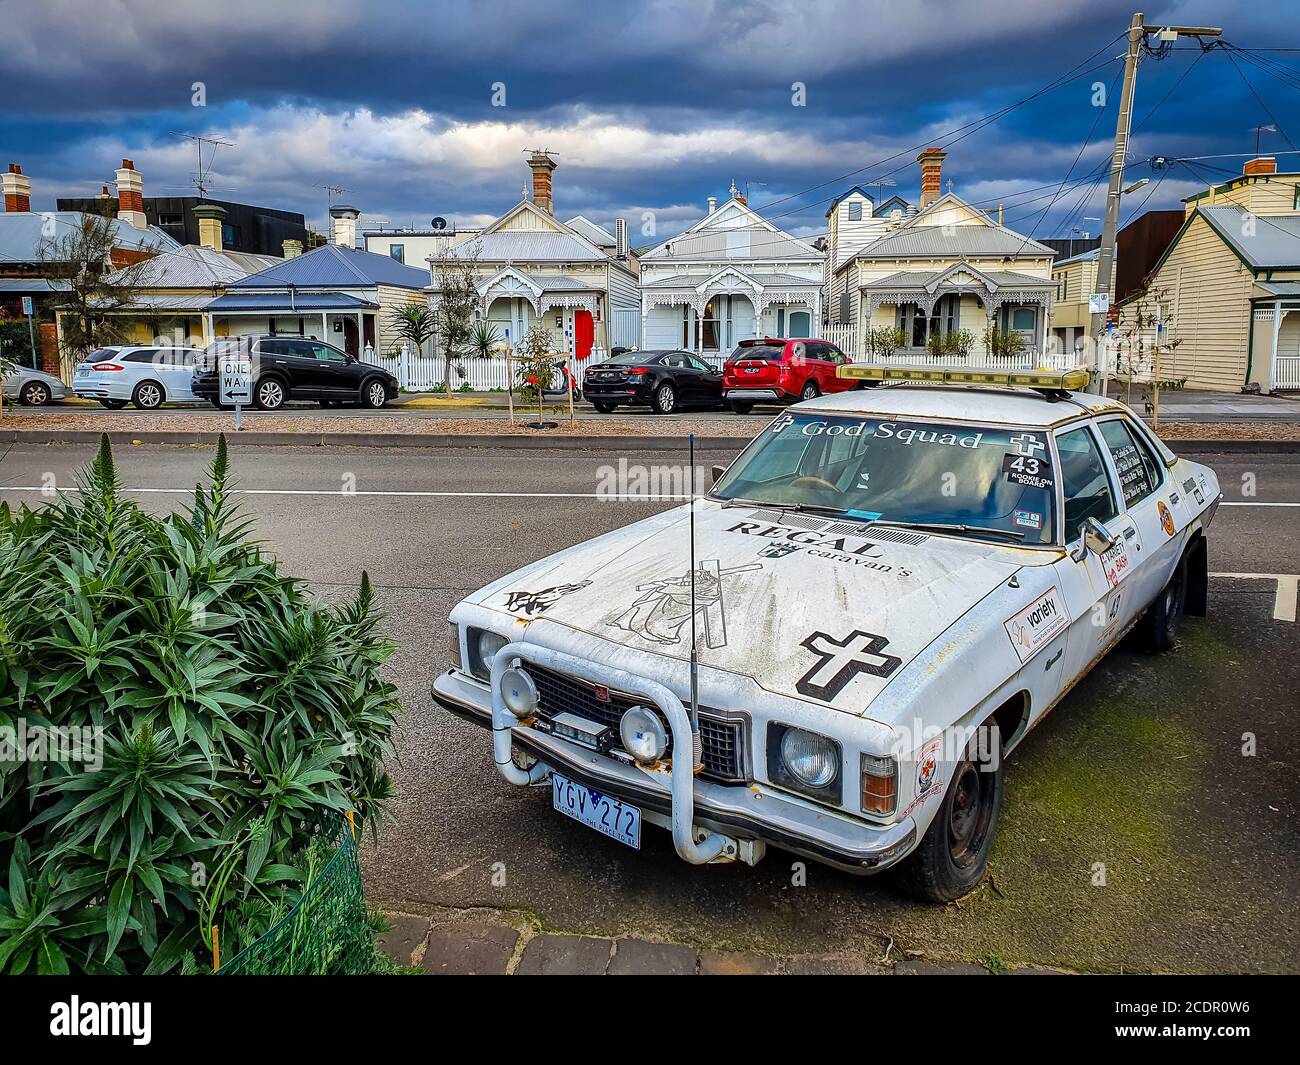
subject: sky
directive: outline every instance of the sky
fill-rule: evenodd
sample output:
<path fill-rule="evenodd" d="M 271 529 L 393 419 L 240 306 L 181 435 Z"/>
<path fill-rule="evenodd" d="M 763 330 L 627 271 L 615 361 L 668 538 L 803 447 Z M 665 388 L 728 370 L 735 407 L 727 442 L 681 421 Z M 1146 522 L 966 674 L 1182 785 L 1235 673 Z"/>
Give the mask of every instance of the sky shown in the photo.
<path fill-rule="evenodd" d="M 1123 40 L 1133 8 L 1105 0 L 924 0 L 731 0 L 415 2 L 411 0 L 40 0 L 0 0 L 6 28 L 0 63 L 0 163 L 18 162 L 33 181 L 33 209 L 52 209 L 57 196 L 94 196 L 126 156 L 142 174 L 146 195 L 189 195 L 196 169 L 195 146 L 175 132 L 215 135 L 234 144 L 205 154 L 211 197 L 304 212 L 310 225 L 322 226 L 331 184 L 362 213 L 361 226 L 425 224 L 437 214 L 463 227 L 482 225 L 518 202 L 528 176 L 524 150 L 543 146 L 555 154 L 554 196 L 561 219 L 580 213 L 612 230 L 615 217 L 627 217 L 632 246 L 657 244 L 700 218 L 710 195 L 724 200 L 733 181 L 760 213 L 799 236 L 822 235 L 830 198 L 859 182 L 914 201 L 919 193 L 918 150 L 945 146 L 944 190 L 1003 214 L 1009 226 L 1037 238 L 1099 233 L 1104 173 L 1114 134 Z M 1262 123 L 1280 127 L 1262 136 L 1265 151 L 1291 152 L 1300 141 L 1300 26 L 1291 0 L 1238 4 L 1189 0 L 1148 10 L 1147 24 L 1222 25 L 1224 40 L 1245 52 L 1202 51 L 1190 37 L 1141 62 L 1126 183 L 1151 180 L 1124 199 L 1122 218 L 1165 207 L 1240 168 Z M 1300 155 L 1279 155 L 1280 169 L 1300 168 Z M 1152 169 L 1152 158 L 1191 160 Z"/>

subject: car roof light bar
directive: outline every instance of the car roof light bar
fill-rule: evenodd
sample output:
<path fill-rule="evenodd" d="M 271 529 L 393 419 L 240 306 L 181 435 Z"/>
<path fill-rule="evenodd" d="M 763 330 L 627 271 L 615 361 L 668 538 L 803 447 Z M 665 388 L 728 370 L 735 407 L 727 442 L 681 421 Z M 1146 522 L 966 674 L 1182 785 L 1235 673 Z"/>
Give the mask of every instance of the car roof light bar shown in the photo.
<path fill-rule="evenodd" d="M 1025 387 L 1044 392 L 1055 393 L 1084 390 L 1090 381 L 1087 368 L 1077 367 L 1069 370 L 1037 369 L 1004 370 L 994 369 L 953 369 L 919 366 L 890 365 L 855 363 L 838 367 L 837 376 L 843 379 L 889 382 L 909 382 L 963 385 L 983 385 Z"/>

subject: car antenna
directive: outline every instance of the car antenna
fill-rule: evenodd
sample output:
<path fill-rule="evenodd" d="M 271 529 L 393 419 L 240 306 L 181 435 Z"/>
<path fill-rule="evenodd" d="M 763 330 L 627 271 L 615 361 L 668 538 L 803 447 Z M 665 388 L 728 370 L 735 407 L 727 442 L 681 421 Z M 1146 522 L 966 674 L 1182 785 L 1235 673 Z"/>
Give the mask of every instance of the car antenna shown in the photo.
<path fill-rule="evenodd" d="M 689 491 L 690 583 L 690 638 L 691 642 L 690 663 L 690 721 L 692 737 L 692 770 L 698 772 L 702 765 L 702 743 L 699 727 L 697 627 L 695 513 L 696 506 L 695 487 L 695 435 L 692 431 L 689 435 L 689 453 L 688 478 Z"/>

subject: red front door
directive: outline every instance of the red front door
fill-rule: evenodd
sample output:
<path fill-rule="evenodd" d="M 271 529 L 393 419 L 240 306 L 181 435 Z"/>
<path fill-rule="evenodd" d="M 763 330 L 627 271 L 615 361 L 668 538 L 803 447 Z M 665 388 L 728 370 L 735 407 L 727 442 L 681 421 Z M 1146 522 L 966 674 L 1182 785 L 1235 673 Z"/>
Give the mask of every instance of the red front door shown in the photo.
<path fill-rule="evenodd" d="M 588 357 L 591 353 L 594 341 L 594 324 L 592 314 L 585 310 L 575 310 L 574 319 L 575 356 L 577 360 L 582 360 Z"/>

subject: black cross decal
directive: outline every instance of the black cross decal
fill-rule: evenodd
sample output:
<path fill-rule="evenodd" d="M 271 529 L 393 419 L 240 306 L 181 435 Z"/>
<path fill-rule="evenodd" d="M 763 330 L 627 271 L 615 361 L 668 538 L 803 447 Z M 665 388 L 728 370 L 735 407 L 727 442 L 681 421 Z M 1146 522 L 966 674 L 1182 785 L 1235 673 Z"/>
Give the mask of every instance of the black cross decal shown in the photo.
<path fill-rule="evenodd" d="M 819 661 L 795 683 L 798 693 L 824 701 L 832 701 L 855 675 L 862 673 L 888 678 L 901 664 L 901 659 L 895 656 L 881 653 L 889 641 L 884 637 L 856 629 L 840 641 L 823 632 L 816 631 L 800 642 L 801 646 L 818 656 Z"/>

